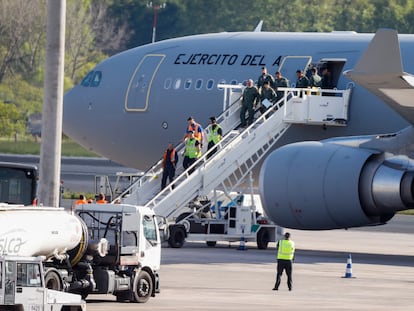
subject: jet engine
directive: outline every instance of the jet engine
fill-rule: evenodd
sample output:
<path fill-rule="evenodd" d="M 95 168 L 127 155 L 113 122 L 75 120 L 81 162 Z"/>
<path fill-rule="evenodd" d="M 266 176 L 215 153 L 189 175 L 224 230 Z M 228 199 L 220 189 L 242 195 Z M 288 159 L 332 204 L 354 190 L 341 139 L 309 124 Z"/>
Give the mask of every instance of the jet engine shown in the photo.
<path fill-rule="evenodd" d="M 392 218 L 397 211 L 413 208 L 414 204 L 413 192 L 414 188 L 414 161 L 405 156 L 392 156 L 376 150 L 365 149 L 324 142 L 301 142 L 284 146 L 276 150 L 269 155 L 263 164 L 260 172 L 259 185 L 262 202 L 267 216 L 280 226 L 296 229 L 315 230 L 334 229 L 383 224 Z"/>

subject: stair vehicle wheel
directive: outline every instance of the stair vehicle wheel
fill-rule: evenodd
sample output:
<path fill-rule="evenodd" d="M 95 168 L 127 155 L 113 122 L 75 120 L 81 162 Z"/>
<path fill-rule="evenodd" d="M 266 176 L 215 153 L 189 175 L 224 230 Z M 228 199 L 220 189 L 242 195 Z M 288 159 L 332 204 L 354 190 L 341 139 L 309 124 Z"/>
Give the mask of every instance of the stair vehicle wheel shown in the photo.
<path fill-rule="evenodd" d="M 257 245 L 258 249 L 267 249 L 269 241 L 269 231 L 265 228 L 261 228 L 257 234 Z"/>
<path fill-rule="evenodd" d="M 191 226 L 190 221 L 194 218 L 192 217 L 187 217 L 193 213 L 187 212 L 182 214 L 181 214 L 177 217 L 176 222 L 177 223 L 179 223 L 181 220 L 181 224 L 185 227 L 186 232 L 190 232 Z M 186 220 L 183 220 L 184 219 Z"/>
<path fill-rule="evenodd" d="M 133 286 L 133 291 L 134 301 L 140 303 L 144 303 L 148 301 L 152 294 L 153 288 L 153 284 L 152 279 L 149 273 L 143 270 L 142 270 L 137 274 L 136 274 L 134 279 Z"/>
<path fill-rule="evenodd" d="M 49 269 L 51 270 L 48 270 L 45 276 L 45 284 L 46 288 L 58 291 L 62 291 L 63 289 L 63 283 L 61 278 L 58 272 L 54 269 Z"/>
<path fill-rule="evenodd" d="M 184 245 L 185 239 L 185 230 L 184 226 L 180 225 L 172 225 L 174 226 L 170 226 L 170 236 L 168 240 L 168 243 L 170 247 L 175 248 L 180 248 Z"/>
<path fill-rule="evenodd" d="M 206 241 L 206 245 L 209 247 L 215 247 L 217 242 L 215 241 Z"/>

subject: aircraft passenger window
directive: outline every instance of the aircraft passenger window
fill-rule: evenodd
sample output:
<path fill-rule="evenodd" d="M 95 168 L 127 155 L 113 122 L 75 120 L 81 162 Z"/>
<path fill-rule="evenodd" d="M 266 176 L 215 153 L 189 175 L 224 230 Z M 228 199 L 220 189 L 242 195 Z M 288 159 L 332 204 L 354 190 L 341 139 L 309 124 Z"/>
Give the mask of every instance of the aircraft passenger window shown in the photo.
<path fill-rule="evenodd" d="M 81 85 L 85 87 L 91 86 L 90 85 L 90 84 L 94 74 L 94 71 L 90 71 L 92 72 L 89 72 L 81 82 Z"/>
<path fill-rule="evenodd" d="M 102 76 L 102 72 L 100 71 L 96 71 L 90 84 L 91 87 L 95 87 L 99 86 Z"/>
<path fill-rule="evenodd" d="M 222 80 L 219 80 L 218 84 L 226 84 L 226 80 L 224 79 L 220 79 Z M 218 87 L 219 90 L 221 90 L 223 89 Z"/>
<path fill-rule="evenodd" d="M 203 80 L 201 79 L 197 79 L 196 82 L 195 88 L 196 90 L 200 90 L 202 87 Z"/>
<path fill-rule="evenodd" d="M 181 79 L 177 79 L 174 84 L 174 89 L 176 90 L 180 88 L 181 84 Z"/>
<path fill-rule="evenodd" d="M 186 90 L 190 89 L 192 82 L 192 80 L 190 79 L 186 79 L 185 82 L 184 87 Z"/>
<path fill-rule="evenodd" d="M 210 79 L 207 81 L 206 88 L 209 90 L 213 89 L 214 85 L 214 80 L 212 79 Z"/>
<path fill-rule="evenodd" d="M 171 78 L 167 78 L 164 83 L 164 89 L 170 89 L 172 83 L 172 79 Z"/>

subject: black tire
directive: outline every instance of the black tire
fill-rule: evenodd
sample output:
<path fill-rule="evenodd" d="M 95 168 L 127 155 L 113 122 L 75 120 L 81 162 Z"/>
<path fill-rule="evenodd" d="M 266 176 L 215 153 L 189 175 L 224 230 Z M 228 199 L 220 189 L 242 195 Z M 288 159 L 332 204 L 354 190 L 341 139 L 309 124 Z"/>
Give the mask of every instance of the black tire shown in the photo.
<path fill-rule="evenodd" d="M 265 228 L 261 228 L 257 234 L 257 245 L 258 249 L 267 249 L 269 241 L 269 231 Z"/>
<path fill-rule="evenodd" d="M 140 303 L 144 303 L 148 301 L 152 294 L 153 290 L 153 282 L 151 277 L 149 273 L 143 270 L 141 270 L 137 275 L 136 273 L 133 283 L 133 293 L 134 301 Z"/>
<path fill-rule="evenodd" d="M 217 242 L 215 241 L 206 241 L 207 246 L 210 247 L 215 247 Z"/>
<path fill-rule="evenodd" d="M 130 291 L 124 291 L 120 292 L 116 292 L 115 294 L 117 303 L 118 302 L 125 302 L 130 300 L 131 299 L 130 295 Z"/>
<path fill-rule="evenodd" d="M 168 243 L 171 248 L 180 248 L 184 245 L 186 234 L 185 236 L 185 231 L 184 226 L 174 225 L 172 226 L 170 226 L 170 236 L 168 240 Z"/>
<path fill-rule="evenodd" d="M 59 272 L 54 269 L 50 269 L 46 272 L 45 279 L 45 286 L 46 288 L 59 291 L 63 291 L 63 282 L 60 276 Z"/>
<path fill-rule="evenodd" d="M 81 292 L 80 291 L 81 298 L 84 300 L 87 298 L 89 293 L 85 290 Z"/>
<path fill-rule="evenodd" d="M 183 213 L 179 215 L 176 219 L 176 223 L 180 222 L 181 220 L 187 217 L 193 213 L 187 212 L 185 213 Z"/>

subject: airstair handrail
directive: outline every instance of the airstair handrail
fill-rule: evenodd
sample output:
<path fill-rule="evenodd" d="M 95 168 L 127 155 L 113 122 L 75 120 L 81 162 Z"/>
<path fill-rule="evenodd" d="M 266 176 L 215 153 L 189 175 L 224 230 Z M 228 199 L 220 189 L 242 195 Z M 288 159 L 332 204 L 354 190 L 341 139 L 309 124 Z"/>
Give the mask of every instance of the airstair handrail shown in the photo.
<path fill-rule="evenodd" d="M 217 123 L 221 123 L 225 120 L 231 115 L 232 111 L 237 110 L 241 96 L 236 99 L 232 101 L 231 95 L 232 89 L 242 89 L 245 87 L 241 85 L 235 85 L 219 84 L 218 87 L 224 89 L 225 94 L 223 100 L 223 111 L 216 119 Z M 132 189 L 138 185 L 139 187 L 149 179 L 153 178 L 161 173 L 162 167 L 162 158 L 156 162 L 146 171 L 142 175 L 142 176 L 120 193 L 117 197 L 113 199 L 111 203 L 114 203 L 121 199 L 130 193 Z M 182 152 L 185 146 L 185 142 L 181 142 L 174 147 L 178 152 Z M 207 135 L 210 133 L 211 125 L 208 125 L 204 130 Z M 226 134 L 226 128 L 223 134 Z"/>

